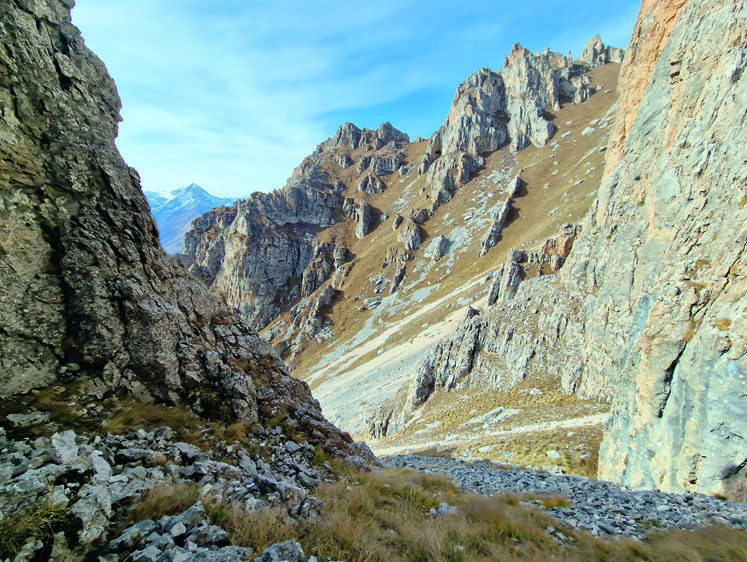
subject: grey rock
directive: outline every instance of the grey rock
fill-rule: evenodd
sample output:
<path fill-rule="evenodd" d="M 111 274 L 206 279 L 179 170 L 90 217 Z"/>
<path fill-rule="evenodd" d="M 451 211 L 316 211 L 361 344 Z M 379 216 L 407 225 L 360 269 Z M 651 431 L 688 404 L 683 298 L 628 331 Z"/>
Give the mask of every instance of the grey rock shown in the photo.
<path fill-rule="evenodd" d="M 386 186 L 382 180 L 377 177 L 373 175 L 367 175 L 362 178 L 359 183 L 357 187 L 358 191 L 367 193 L 371 195 L 382 193 L 386 188 Z"/>
<path fill-rule="evenodd" d="M 264 551 L 261 556 L 255 558 L 255 562 L 306 562 L 306 558 L 300 544 L 293 540 L 273 545 Z"/>
<path fill-rule="evenodd" d="M 77 459 L 79 447 L 76 443 L 76 436 L 72 429 L 64 432 L 54 434 L 51 438 L 51 444 L 54 450 L 57 462 L 67 464 L 72 463 Z"/>
<path fill-rule="evenodd" d="M 81 490 L 80 495 L 81 499 L 72 505 L 71 512 L 81 520 L 83 529 L 77 534 L 81 544 L 91 544 L 102 536 L 106 532 L 112 513 L 112 499 L 110 490 L 104 486 L 91 485 L 85 484 Z"/>
<path fill-rule="evenodd" d="M 341 168 L 346 169 L 354 164 L 352 159 L 347 153 L 342 153 L 337 156 L 337 163 Z"/>
<path fill-rule="evenodd" d="M 361 239 L 367 235 L 373 223 L 373 217 L 371 207 L 365 200 L 361 199 L 357 201 L 351 198 L 346 198 L 343 208 L 343 213 L 356 222 L 356 236 Z"/>
<path fill-rule="evenodd" d="M 508 219 L 513 200 L 520 188 L 522 183 L 520 178 L 516 175 L 509 183 L 503 191 L 507 191 L 508 195 L 497 211 L 494 213 L 492 222 L 489 230 L 481 245 L 480 256 L 484 256 L 489 250 L 497 244 L 501 237 L 503 229 Z"/>
<path fill-rule="evenodd" d="M 449 246 L 449 242 L 447 238 L 442 235 L 437 235 L 431 242 L 425 250 L 425 257 L 437 262 L 446 254 Z"/>
<path fill-rule="evenodd" d="M 252 553 L 252 549 L 232 546 L 228 546 L 215 550 L 201 550 L 193 554 L 191 558 L 192 562 L 243 562 L 247 561 Z"/>
<path fill-rule="evenodd" d="M 422 231 L 421 227 L 411 220 L 409 218 L 404 224 L 403 228 L 397 232 L 397 240 L 403 243 L 406 250 L 410 251 L 420 249 L 422 242 Z"/>
<path fill-rule="evenodd" d="M 95 451 L 90 454 L 91 463 L 95 473 L 95 480 L 99 482 L 105 482 L 112 476 L 112 470 L 110 465 L 103 457 L 102 453 L 99 451 Z"/>
<path fill-rule="evenodd" d="M 149 545 L 144 549 L 132 553 L 129 559 L 133 562 L 157 562 L 162 555 L 162 551 L 153 545 Z"/>
<path fill-rule="evenodd" d="M 194 445 L 182 442 L 178 442 L 173 444 L 173 449 L 177 451 L 184 460 L 188 462 L 193 460 L 199 456 L 203 452 L 200 448 Z"/>
<path fill-rule="evenodd" d="M 357 172 L 360 174 L 364 172 L 365 170 L 369 168 L 371 161 L 371 156 L 367 155 L 363 155 L 360 159 L 356 168 Z M 360 187 L 359 185 L 359 191 L 364 191 Z"/>
<path fill-rule="evenodd" d="M 430 514 L 435 517 L 442 517 L 448 515 L 454 515 L 458 513 L 458 509 L 446 503 L 440 503 L 439 508 L 431 508 Z"/>
<path fill-rule="evenodd" d="M 148 519 L 131 526 L 124 530 L 120 536 L 109 542 L 104 552 L 109 553 L 129 552 L 142 549 L 145 545 L 148 537 L 155 529 L 155 524 L 152 520 Z"/>
<path fill-rule="evenodd" d="M 33 412 L 29 414 L 10 414 L 5 417 L 14 425 L 17 426 L 25 426 L 45 422 L 49 420 L 49 414 L 45 412 Z"/>
<path fill-rule="evenodd" d="M 193 558 L 194 553 L 184 548 L 179 547 L 175 547 L 165 551 L 161 555 L 158 560 L 160 562 L 184 562 Z"/>
<path fill-rule="evenodd" d="M 187 530 L 189 530 L 209 524 L 209 518 L 201 502 L 198 502 L 182 514 L 172 517 L 163 527 L 164 532 L 171 532 L 173 527 L 177 525 L 182 525 L 183 529 L 179 534 L 183 534 Z"/>
<path fill-rule="evenodd" d="M 593 67 L 609 63 L 623 63 L 624 52 L 622 49 L 603 45 L 600 35 L 596 35 L 586 44 L 582 51 L 579 61 Z"/>
<path fill-rule="evenodd" d="M 430 216 L 430 212 L 426 209 L 421 208 L 417 209 L 413 208 L 411 211 L 408 219 L 417 224 L 422 224 L 427 221 Z"/>
<path fill-rule="evenodd" d="M 207 525 L 199 528 L 188 536 L 187 540 L 187 544 L 191 543 L 199 547 L 207 547 L 214 546 L 221 547 L 230 545 L 230 539 L 228 533 L 219 527 L 214 525 Z"/>

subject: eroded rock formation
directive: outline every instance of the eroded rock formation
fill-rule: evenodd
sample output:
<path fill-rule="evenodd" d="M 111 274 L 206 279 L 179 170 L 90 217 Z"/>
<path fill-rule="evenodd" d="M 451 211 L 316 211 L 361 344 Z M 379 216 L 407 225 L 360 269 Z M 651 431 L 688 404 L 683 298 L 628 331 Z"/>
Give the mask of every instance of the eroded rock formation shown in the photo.
<path fill-rule="evenodd" d="M 575 103 L 583 103 L 591 94 L 585 74 L 586 68 L 619 59 L 623 50 L 606 47 L 593 39 L 590 44 L 602 53 L 588 62 L 575 64 L 570 57 L 549 51 L 533 54 L 518 44 L 514 45 L 500 73 L 483 67 L 472 74 L 457 88 L 449 114 L 442 125 L 429 140 L 426 153 L 417 163 L 418 176 L 427 173 L 432 196 L 432 210 L 451 199 L 454 190 L 468 181 L 474 172 L 484 164 L 482 155 L 494 151 L 508 142 L 514 152 L 531 145 L 542 146 L 550 140 L 556 129 L 551 112 L 558 110 L 563 98 Z"/>
<path fill-rule="evenodd" d="M 596 66 L 609 63 L 623 63 L 624 51 L 619 48 L 603 45 L 600 35 L 596 35 L 587 43 L 582 51 L 579 61 L 592 66 Z"/>
<path fill-rule="evenodd" d="M 487 385 L 509 385 L 530 373 L 553 373 L 566 391 L 612 399 L 613 414 L 600 450 L 599 476 L 637 487 L 655 487 L 669 491 L 700 490 L 745 499 L 747 376 L 745 249 L 747 245 L 747 181 L 742 144 L 747 132 L 745 117 L 747 44 L 744 32 L 747 14 L 743 3 L 726 0 L 644 2 L 623 67 L 614 147 L 596 200 L 557 280 L 546 276 L 517 283 L 518 261 L 528 256 L 514 256 L 494 284 L 493 307 L 467 321 L 423 363 L 412 401 L 421 401 L 436 387 L 448 388 L 487 381 Z M 543 246 L 550 256 L 563 254 L 572 243 L 568 232 Z"/>
<path fill-rule="evenodd" d="M 340 126 L 333 137 L 322 143 L 295 169 L 284 188 L 270 193 L 254 193 L 246 200 L 237 201 L 232 207 L 216 209 L 195 220 L 190 231 L 185 235 L 184 254 L 191 272 L 199 275 L 252 326 L 258 329 L 265 327 L 284 310 L 306 296 L 298 291 L 297 286 L 314 255 L 318 230 L 335 225 L 335 213 L 340 213 L 356 222 L 356 233 L 361 239 L 371 230 L 374 218 L 371 206 L 363 199 L 355 200 L 339 195 L 347 187 L 324 167 L 332 163 L 343 171 L 354 164 L 350 153 L 355 150 L 367 152 L 358 160 L 358 170 L 365 174 L 357 183 L 358 190 L 367 194 L 381 193 L 387 186 L 380 177 L 398 169 L 405 160 L 402 144 L 409 141 L 408 137 L 386 122 L 375 130 L 360 129 L 350 122 Z"/>
<path fill-rule="evenodd" d="M 302 425 L 310 441 L 342 454 L 349 448 L 345 437 L 324 419 L 306 384 L 290 377 L 274 351 L 212 295 L 202 282 L 187 273 L 182 264 L 164 254 L 136 172 L 127 167 L 114 145 L 121 102 L 103 63 L 88 50 L 69 16 L 73 2 L 49 0 L 33 2 L 5 2 L 0 5 L 0 223 L 0 392 L 6 397 L 55 383 L 86 381 L 88 394 L 100 397 L 122 391 L 139 398 L 186 405 L 207 418 L 252 423 L 284 413 Z M 267 198 L 262 203 L 289 211 L 286 217 L 326 224 L 328 204 L 336 195 L 311 189 L 297 189 L 297 196 Z M 219 247 L 202 263 L 206 277 L 217 276 L 217 263 L 227 247 Z M 229 219 L 232 210 L 213 212 L 216 221 Z"/>

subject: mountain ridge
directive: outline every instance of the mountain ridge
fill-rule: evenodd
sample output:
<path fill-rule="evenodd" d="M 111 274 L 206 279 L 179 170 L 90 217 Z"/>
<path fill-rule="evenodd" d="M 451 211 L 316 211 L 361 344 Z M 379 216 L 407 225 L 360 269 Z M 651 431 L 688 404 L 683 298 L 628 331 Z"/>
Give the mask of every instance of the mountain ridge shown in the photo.
<path fill-rule="evenodd" d="M 144 191 L 159 230 L 161 245 L 169 254 L 174 255 L 181 252 L 184 235 L 189 229 L 192 221 L 199 216 L 216 207 L 231 205 L 236 199 L 215 196 L 209 193 L 197 184 L 193 183 L 184 187 L 165 192 Z"/>
<path fill-rule="evenodd" d="M 566 115 L 575 100 L 583 117 L 585 104 L 612 91 L 603 85 L 590 89 L 583 69 L 594 63 L 619 62 L 624 54 L 592 37 L 578 62 L 548 51 L 534 55 L 516 45 L 499 74 L 479 69 L 459 87 L 444 125 L 425 143 L 393 144 L 388 155 L 373 154 L 349 140 L 342 151 L 338 140 L 355 138 L 351 124 L 344 125 L 296 170 L 292 181 L 312 180 L 329 194 L 326 218 L 303 232 L 306 247 L 276 295 L 272 284 L 240 293 L 233 286 L 237 271 L 219 256 L 244 255 L 240 241 L 221 240 L 223 225 L 211 231 L 208 239 L 217 249 L 202 248 L 215 272 L 209 282 L 254 323 L 312 386 L 335 421 L 364 436 L 359 413 L 350 413 L 351 404 L 363 403 L 357 410 L 380 410 L 368 420 L 369 436 L 383 437 L 393 428 L 425 426 L 419 407 L 436 387 L 441 407 L 448 408 L 450 390 L 517 388 L 548 400 L 557 391 L 573 396 L 563 416 L 613 407 L 599 461 L 599 474 L 637 486 L 674 490 L 702 490 L 742 498 L 744 477 L 738 445 L 728 436 L 746 434 L 734 419 L 689 430 L 687 453 L 675 443 L 688 425 L 680 408 L 695 409 L 717 419 L 721 410 L 739 409 L 739 397 L 721 397 L 718 407 L 706 399 L 684 400 L 681 389 L 697 387 L 697 376 L 677 359 L 704 326 L 697 314 L 686 321 L 681 307 L 672 340 L 649 356 L 661 368 L 625 370 L 627 353 L 646 358 L 649 352 L 626 309 L 648 318 L 650 303 L 667 301 L 663 294 L 647 295 L 648 287 L 637 287 L 635 301 L 623 296 L 630 271 L 652 267 L 663 285 L 676 284 L 671 263 L 660 269 L 653 255 L 647 254 L 642 266 L 617 244 L 625 235 L 612 224 L 612 215 L 643 225 L 649 212 L 651 240 L 658 238 L 658 218 L 677 214 L 637 183 L 649 170 L 628 147 L 647 135 L 653 140 L 638 144 L 640 151 L 658 143 L 658 131 L 646 130 L 637 114 L 656 120 L 647 91 L 658 86 L 662 100 L 683 88 L 691 92 L 710 83 L 723 90 L 729 87 L 715 70 L 681 77 L 681 61 L 672 55 L 668 89 L 664 85 L 662 58 L 675 49 L 681 56 L 689 34 L 734 33 L 725 13 L 742 17 L 735 3 L 645 2 L 622 69 L 621 106 L 616 114 L 611 106 L 592 117 L 562 123 L 553 112 Z M 392 341 L 420 337 L 402 314 L 423 315 L 423 309 L 447 331 L 459 326 L 443 305 L 465 307 L 466 319 L 453 338 L 423 349 L 439 350 L 410 374 L 380 371 L 386 363 L 375 355 L 405 347 Z M 473 273 L 465 281 L 476 288 L 480 271 L 493 283 L 473 299 L 445 297 L 435 272 L 441 267 L 446 278 L 454 273 L 454 255 L 477 220 L 486 229 L 479 252 L 487 261 L 460 266 Z M 556 230 L 538 238 L 523 237 L 516 222 L 533 212 L 524 198 L 545 213 L 544 221 L 568 208 L 579 223 L 554 222 Z M 731 353 L 722 367 L 705 370 L 717 379 L 731 369 L 743 372 L 742 346 L 729 337 Z M 647 423 L 665 433 L 658 436 L 673 447 L 669 460 L 644 446 Z M 541 197 L 561 188 L 555 175 L 561 172 L 569 185 L 557 207 L 545 208 Z M 654 190 L 683 182 L 663 173 L 647 180 Z M 670 192 L 672 209 L 681 204 L 681 221 L 691 225 L 693 209 Z M 659 322 L 672 322 L 663 303 L 646 325 L 655 332 Z M 531 302 L 539 322 L 526 324 L 520 301 Z M 252 300 L 257 295 L 276 304 L 255 315 Z M 711 259 L 704 257 L 683 274 L 686 282 Z M 742 207 L 712 198 L 711 203 L 738 215 Z M 646 234 L 638 230 L 622 246 L 636 248 Z M 630 397 L 636 385 L 652 396 L 638 403 Z M 463 211 L 463 189 L 471 189 L 473 211 Z M 629 168 L 629 191 L 612 187 Z M 442 230 L 459 213 L 465 230 Z M 679 14 L 700 14 L 705 23 L 698 27 L 692 15 L 678 28 Z M 635 425 L 641 437 L 623 438 L 625 422 Z M 725 178 L 713 174 L 714 194 L 723 194 Z M 333 212 L 341 203 L 343 214 L 354 223 L 354 232 Z M 578 447 L 595 449 L 592 428 Z M 387 162 L 381 174 L 368 172 L 371 162 Z M 671 157 L 660 151 L 649 155 L 652 163 Z M 685 110 L 696 121 L 702 113 L 689 105 Z M 719 325 L 730 333 L 733 313 Z M 675 118 L 667 125 L 670 136 L 678 133 Z M 672 378 L 681 387 L 672 403 Z M 676 295 L 690 294 L 692 287 L 676 288 Z M 546 343 L 553 342 L 553 353 L 542 354 Z M 699 279 L 693 303 L 701 303 Z M 622 441 L 630 444 L 625 454 L 617 448 Z M 380 260 L 379 272 L 365 260 Z M 506 262 L 490 262 L 504 251 Z M 492 189 L 481 194 L 476 181 Z M 609 148 L 600 135 L 610 133 Z M 671 406 L 675 421 L 663 413 Z M 719 226 L 710 235 L 720 240 Z M 709 251 L 719 256 L 726 246 Z M 606 169 L 603 183 L 597 170 Z M 739 263 L 738 251 L 729 262 Z M 630 413 L 624 405 L 637 404 Z"/>

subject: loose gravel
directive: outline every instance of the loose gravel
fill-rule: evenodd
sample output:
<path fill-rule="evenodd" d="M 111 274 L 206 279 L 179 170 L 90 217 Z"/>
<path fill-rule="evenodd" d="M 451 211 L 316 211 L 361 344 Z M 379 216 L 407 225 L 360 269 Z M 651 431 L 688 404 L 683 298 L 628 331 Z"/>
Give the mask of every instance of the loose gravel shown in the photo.
<path fill-rule="evenodd" d="M 587 531 L 596 536 L 626 535 L 643 539 L 652 530 L 669 528 L 682 529 L 719 524 L 747 530 L 747 504 L 728 502 L 697 493 L 675 494 L 646 490 L 634 490 L 608 482 L 573 476 L 548 474 L 524 469 L 501 469 L 492 463 L 484 461 L 471 462 L 413 455 L 385 457 L 382 461 L 388 467 L 406 467 L 429 473 L 442 473 L 448 475 L 461 489 L 485 495 L 512 493 L 531 495 L 562 496 L 568 499 L 571 507 L 546 509 L 547 513 L 566 526 L 576 529 Z M 540 499 L 526 502 L 545 510 Z"/>

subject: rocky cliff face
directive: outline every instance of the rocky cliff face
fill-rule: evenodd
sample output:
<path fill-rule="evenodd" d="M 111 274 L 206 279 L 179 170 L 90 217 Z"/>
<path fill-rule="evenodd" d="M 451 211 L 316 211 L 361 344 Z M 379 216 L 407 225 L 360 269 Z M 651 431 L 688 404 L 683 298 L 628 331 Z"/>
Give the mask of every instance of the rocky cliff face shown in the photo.
<path fill-rule="evenodd" d="M 344 452 L 348 447 L 342 435 L 324 419 L 306 384 L 291 378 L 273 350 L 211 295 L 206 287 L 160 249 L 158 235 L 135 171 L 126 166 L 114 145 L 121 101 L 103 64 L 87 48 L 70 19 L 71 1 L 48 0 L 33 2 L 5 2 L 0 5 L 0 224 L 0 391 L 6 397 L 50 384 L 78 380 L 88 381 L 88 393 L 100 396 L 122 391 L 144 399 L 187 405 L 207 418 L 259 422 L 283 412 L 295 420 L 305 420 L 310 439 Z M 315 205 L 311 188 L 295 198 L 297 210 Z M 205 270 L 216 271 L 211 261 Z M 319 221 L 324 221 L 324 204 Z"/>
<path fill-rule="evenodd" d="M 589 98 L 590 92 L 585 72 L 588 67 L 610 62 L 603 54 L 581 64 L 575 64 L 570 57 L 551 52 L 547 49 L 544 53 L 533 54 L 516 43 L 505 61 L 503 69 L 497 73 L 483 67 L 471 75 L 457 89 L 448 115 L 441 127 L 430 139 L 426 153 L 418 164 L 418 174 L 428 173 L 428 180 L 432 193 L 432 211 L 450 199 L 454 190 L 468 181 L 474 172 L 484 164 L 483 154 L 491 152 L 508 142 L 513 152 L 531 145 L 542 146 L 548 142 L 556 130 L 551 112 L 559 109 L 561 96 L 579 104 Z M 600 42 L 596 46 L 605 54 L 609 48 Z"/>
<path fill-rule="evenodd" d="M 542 278 L 522 281 L 526 270 L 514 256 L 497 273 L 486 314 L 467 319 L 452 338 L 437 347 L 422 363 L 410 403 L 421 403 L 436 387 L 449 388 L 475 384 L 496 388 L 545 371 L 560 379 L 565 391 L 612 399 L 612 413 L 600 451 L 599 476 L 637 487 L 655 487 L 671 491 L 698 490 L 745 498 L 745 470 L 747 341 L 744 337 L 747 301 L 744 268 L 747 239 L 747 186 L 742 145 L 747 132 L 745 118 L 746 83 L 743 72 L 747 59 L 744 4 L 730 1 L 644 2 L 623 69 L 620 90 L 621 103 L 611 143 L 614 147 L 597 197 L 557 281 Z M 568 248 L 561 239 L 546 247 Z M 519 314 L 517 306 L 530 310 L 529 316 Z"/>
<path fill-rule="evenodd" d="M 598 227 L 585 244 L 574 250 L 573 273 L 582 273 L 586 288 L 596 298 L 586 311 L 588 376 L 610 378 L 614 387 L 612 420 L 606 431 L 600 454 L 600 476 L 636 486 L 655 486 L 669 490 L 706 490 L 745 497 L 745 440 L 747 436 L 747 370 L 745 248 L 747 244 L 747 181 L 744 164 L 743 140 L 747 134 L 745 111 L 747 80 L 743 72 L 747 60 L 746 11 L 743 2 L 692 0 L 684 6 L 656 61 L 648 61 L 653 70 L 624 144 L 619 164 L 610 161 L 596 204 L 588 219 Z M 657 3 L 658 8 L 675 17 L 681 1 Z M 642 52 L 638 37 L 632 37 L 633 52 Z M 626 120 L 632 109 L 626 108 L 619 119 Z M 656 26 L 663 36 L 668 26 Z M 623 77 L 622 91 L 630 87 Z"/>
<path fill-rule="evenodd" d="M 346 217 L 357 222 L 357 237 L 362 238 L 369 232 L 372 220 L 372 210 L 364 199 L 345 198 L 340 194 L 348 188 L 334 174 L 334 170 L 345 170 L 354 164 L 350 153 L 364 154 L 357 159 L 357 171 L 361 176 L 357 191 L 369 194 L 381 193 L 387 186 L 380 178 L 400 169 L 405 162 L 401 143 L 408 143 L 409 138 L 386 122 L 376 130 L 360 129 L 351 123 L 344 123 L 333 137 L 324 142 L 296 168 L 283 189 L 270 193 L 255 193 L 249 199 L 236 202 L 233 207 L 214 210 L 200 217 L 185 236 L 184 252 L 191 271 L 200 275 L 255 328 L 262 328 L 286 309 L 307 295 L 300 293 L 299 286 L 313 257 L 316 244 L 315 234 Z"/>
<path fill-rule="evenodd" d="M 570 57 L 548 51 L 536 55 L 515 44 L 500 73 L 481 68 L 457 88 L 450 112 L 440 129 L 429 140 L 425 154 L 412 163 L 407 163 L 408 136 L 385 122 L 376 130 L 361 129 L 345 122 L 331 138 L 321 144 L 293 173 L 284 189 L 268 194 L 258 193 L 228 209 L 212 211 L 197 220 L 185 237 L 184 250 L 192 272 L 198 273 L 256 329 L 262 328 L 306 296 L 298 288 L 312 257 L 316 236 L 345 218 L 355 222 L 355 236 L 363 240 L 385 216 L 378 213 L 371 198 L 383 194 L 398 176 L 410 181 L 425 175 L 428 208 L 417 221 L 408 220 L 398 231 L 398 240 L 408 252 L 420 248 L 424 234 L 422 224 L 482 167 L 486 155 L 509 143 L 514 152 L 530 144 L 545 145 L 556 131 L 551 112 L 560 108 L 560 99 L 581 103 L 591 95 L 585 73 L 590 67 L 607 62 L 607 53 L 618 53 L 600 43 L 593 45 L 603 53 L 590 61 L 575 64 Z M 401 283 L 407 271 L 403 266 L 392 286 L 392 292 Z M 318 318 L 303 325 L 323 327 L 323 320 Z M 300 307 L 304 310 L 314 310 L 311 301 Z M 330 271 L 324 279 L 317 278 L 318 287 L 329 278 Z M 289 336 L 284 341 L 297 340 Z"/>

